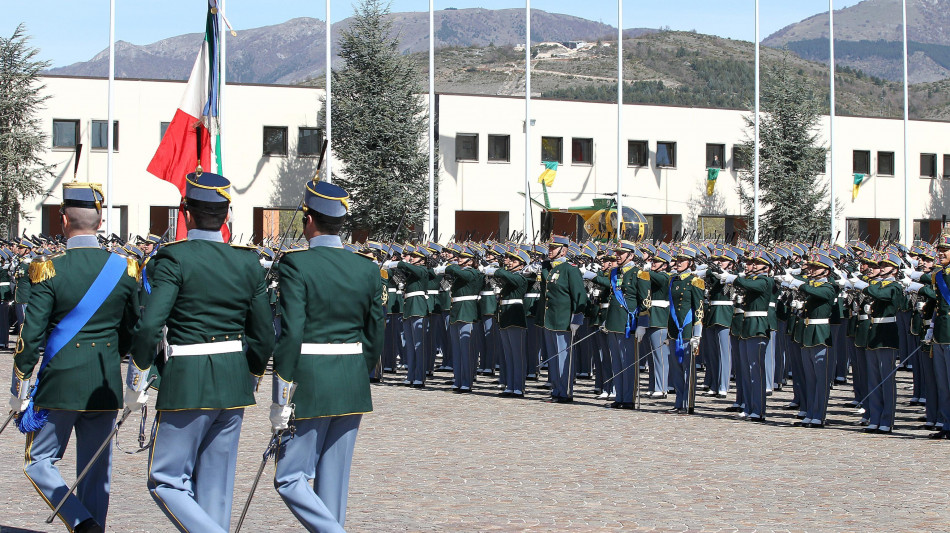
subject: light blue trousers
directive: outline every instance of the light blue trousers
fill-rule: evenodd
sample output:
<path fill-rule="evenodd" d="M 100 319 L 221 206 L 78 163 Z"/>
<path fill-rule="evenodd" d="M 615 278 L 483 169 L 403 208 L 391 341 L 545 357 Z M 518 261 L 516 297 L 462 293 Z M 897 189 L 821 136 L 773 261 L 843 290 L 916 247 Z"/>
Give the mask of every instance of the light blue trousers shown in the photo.
<path fill-rule="evenodd" d="M 238 446 L 244 412 L 244 408 L 199 410 L 158 411 L 156 434 L 150 453 L 148 477 L 148 487 L 153 498 L 175 527 L 184 532 L 229 532 Z"/>
<path fill-rule="evenodd" d="M 509 327 L 499 329 L 504 359 L 502 375 L 503 382 L 505 386 L 505 392 L 512 392 L 518 394 L 523 394 L 525 389 L 526 365 L 526 356 L 524 348 L 526 333 L 526 329 L 518 327 Z"/>
<path fill-rule="evenodd" d="M 707 353 L 708 357 L 706 368 L 707 383 L 712 391 L 724 394 L 728 393 L 730 386 L 730 379 L 732 368 L 732 348 L 729 328 L 719 325 L 714 325 L 703 329 L 703 333 L 709 344 Z"/>
<path fill-rule="evenodd" d="M 933 359 L 936 390 L 937 411 L 939 416 L 938 421 L 942 418 L 943 429 L 950 432 L 950 345 L 942 344 L 933 344 Z M 928 403 L 932 400 L 928 399 Z"/>
<path fill-rule="evenodd" d="M 870 425 L 885 426 L 893 428 L 896 409 L 896 380 L 893 372 L 896 366 L 897 349 L 865 349 L 867 363 L 868 389 L 867 411 Z"/>
<path fill-rule="evenodd" d="M 113 429 L 117 414 L 115 411 L 103 412 L 86 412 L 59 410 L 50 410 L 47 422 L 43 428 L 26 436 L 24 472 L 50 508 L 54 508 L 70 488 L 55 465 L 64 456 L 72 431 L 76 432 L 76 475 L 88 464 L 99 447 Z M 68 498 L 57 516 L 71 530 L 84 520 L 92 518 L 104 528 L 108 511 L 111 479 L 112 449 L 109 445 L 74 493 Z"/>
<path fill-rule="evenodd" d="M 544 329 L 543 336 L 548 355 L 552 360 L 548 362 L 549 368 L 549 379 L 552 385 L 552 398 L 572 398 L 573 372 L 572 363 L 574 358 L 570 347 L 572 340 L 571 331 L 555 331 Z"/>
<path fill-rule="evenodd" d="M 635 346 L 636 338 L 632 336 L 628 339 L 624 333 L 608 332 L 608 339 L 611 355 L 616 356 L 611 365 L 614 371 L 612 384 L 616 392 L 616 402 L 625 403 L 633 403 L 636 381 L 639 377 L 639 370 L 636 358 Z"/>
<path fill-rule="evenodd" d="M 351 465 L 361 414 L 296 420 L 296 431 L 292 438 L 284 438 L 278 453 L 274 483 L 276 490 L 286 505 L 306 529 L 311 532 L 342 532 L 345 518 Z"/>
<path fill-rule="evenodd" d="M 801 347 L 801 356 L 803 368 L 803 392 L 805 396 L 806 418 L 823 423 L 825 421 L 828 403 L 830 382 L 829 377 L 833 372 L 833 361 L 829 361 L 829 348 L 825 346 Z"/>
<path fill-rule="evenodd" d="M 670 348 L 668 341 L 668 332 L 667 328 L 660 328 L 648 327 L 646 333 L 650 352 L 652 352 L 649 360 L 652 364 L 652 378 L 653 392 L 667 393 L 669 384 L 669 360 L 668 362 Z"/>

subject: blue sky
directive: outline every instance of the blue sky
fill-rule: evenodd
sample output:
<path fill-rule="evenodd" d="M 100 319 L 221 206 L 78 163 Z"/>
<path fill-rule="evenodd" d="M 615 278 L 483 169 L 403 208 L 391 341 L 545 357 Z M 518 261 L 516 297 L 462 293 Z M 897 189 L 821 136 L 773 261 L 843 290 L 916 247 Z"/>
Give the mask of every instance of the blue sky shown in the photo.
<path fill-rule="evenodd" d="M 41 49 L 41 58 L 50 60 L 55 67 L 89 59 L 108 46 L 109 0 L 0 0 L 0 35 L 9 37 L 19 22 L 25 23 L 33 45 Z M 624 0 L 624 28 L 670 26 L 673 30 L 689 30 L 749 41 L 753 40 L 753 0 Z M 178 34 L 203 31 L 205 0 L 116 0 L 116 39 L 145 45 Z M 292 18 L 306 16 L 325 20 L 325 2 L 321 0 L 226 0 L 227 16 L 237 30 L 280 23 Z M 761 34 L 763 38 L 785 26 L 828 9 L 825 0 L 761 0 Z M 616 26 L 617 8 L 615 0 L 533 0 L 532 9 L 569 14 Z M 524 7 L 524 0 L 435 0 L 435 9 L 478 7 L 497 9 Z M 428 11 L 428 0 L 391 0 L 391 11 Z M 353 13 L 353 0 L 332 0 L 331 13 L 334 23 Z M 836 9 L 856 4 L 859 0 L 837 0 Z"/>

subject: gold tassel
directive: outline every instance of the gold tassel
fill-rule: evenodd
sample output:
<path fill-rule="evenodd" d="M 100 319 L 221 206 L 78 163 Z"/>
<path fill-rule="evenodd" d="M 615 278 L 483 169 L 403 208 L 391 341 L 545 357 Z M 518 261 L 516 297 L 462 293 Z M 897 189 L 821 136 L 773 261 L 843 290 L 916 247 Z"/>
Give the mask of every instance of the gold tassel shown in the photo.
<path fill-rule="evenodd" d="M 142 281 L 141 280 L 141 270 L 137 260 L 132 257 L 127 257 L 127 274 L 138 282 Z"/>
<path fill-rule="evenodd" d="M 51 279 L 56 275 L 55 269 L 52 261 L 44 257 L 32 261 L 29 266 L 29 274 L 31 282 L 35 284 Z"/>

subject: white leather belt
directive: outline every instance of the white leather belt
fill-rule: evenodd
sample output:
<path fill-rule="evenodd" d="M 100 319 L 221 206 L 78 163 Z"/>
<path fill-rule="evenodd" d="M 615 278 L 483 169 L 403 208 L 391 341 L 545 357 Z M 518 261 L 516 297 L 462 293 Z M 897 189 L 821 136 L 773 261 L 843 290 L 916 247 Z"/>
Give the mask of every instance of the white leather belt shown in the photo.
<path fill-rule="evenodd" d="M 605 308 L 603 309 L 609 308 L 610 303 L 602 303 L 601 305 L 600 303 L 600 308 Z"/>
<path fill-rule="evenodd" d="M 404 295 L 405 298 L 408 298 L 421 296 L 425 297 L 427 295 L 426 291 L 414 291 Z"/>
<path fill-rule="evenodd" d="M 869 319 L 869 316 L 867 315 L 859 314 L 858 317 L 858 319 L 864 321 Z"/>
<path fill-rule="evenodd" d="M 428 290 L 427 293 L 429 295 L 437 295 L 439 294 L 439 290 Z"/>
<path fill-rule="evenodd" d="M 526 295 L 525 293 L 525 298 L 538 298 L 540 297 L 540 293 L 527 293 Z"/>
<path fill-rule="evenodd" d="M 740 308 L 736 308 L 734 312 L 736 313 L 734 314 L 745 314 L 745 312 L 744 310 Z"/>
<path fill-rule="evenodd" d="M 10 282 L 0 282 L 0 287 L 10 286 Z"/>
<path fill-rule="evenodd" d="M 333 344 L 323 343 L 303 343 L 301 346 L 301 355 L 355 355 L 363 353 L 363 347 L 360 341 L 355 343 L 337 343 Z"/>
<path fill-rule="evenodd" d="M 181 345 L 167 345 L 167 357 L 210 355 L 226 353 L 241 352 L 243 349 L 241 341 L 235 340 L 230 341 Z"/>
<path fill-rule="evenodd" d="M 767 317 L 768 315 L 768 311 L 746 311 L 745 313 L 745 317 L 749 318 L 762 317 Z"/>
<path fill-rule="evenodd" d="M 823 319 L 817 319 L 819 318 L 814 319 L 806 318 L 805 323 L 806 326 L 811 325 L 826 325 L 830 323 L 830 319 L 825 318 Z"/>
<path fill-rule="evenodd" d="M 395 293 L 397 292 L 397 289 L 395 288 L 390 288 L 389 287 L 388 292 Z"/>
<path fill-rule="evenodd" d="M 711 301 L 709 302 L 711 306 L 733 306 L 734 302 L 730 300 L 721 300 L 719 301 Z"/>
<path fill-rule="evenodd" d="M 453 297 L 451 300 L 452 303 L 468 301 L 474 301 L 479 299 L 479 295 L 471 295 L 469 296 L 465 296 Z"/>
<path fill-rule="evenodd" d="M 881 318 L 872 318 L 871 321 L 872 324 L 882 324 L 895 323 L 896 321 L 896 317 L 885 317 Z"/>
<path fill-rule="evenodd" d="M 523 300 L 521 299 L 506 299 L 500 301 L 500 305 L 508 305 L 519 304 L 523 304 Z"/>
<path fill-rule="evenodd" d="M 769 305 L 769 307 L 773 307 L 772 308 L 776 307 L 776 302 L 770 302 Z"/>
<path fill-rule="evenodd" d="M 668 308 L 669 306 L 669 301 L 665 300 L 660 300 L 662 301 L 652 301 L 652 307 L 664 308 Z"/>
<path fill-rule="evenodd" d="M 494 291 L 483 291 L 479 293 L 479 296 L 492 296 L 494 295 Z"/>

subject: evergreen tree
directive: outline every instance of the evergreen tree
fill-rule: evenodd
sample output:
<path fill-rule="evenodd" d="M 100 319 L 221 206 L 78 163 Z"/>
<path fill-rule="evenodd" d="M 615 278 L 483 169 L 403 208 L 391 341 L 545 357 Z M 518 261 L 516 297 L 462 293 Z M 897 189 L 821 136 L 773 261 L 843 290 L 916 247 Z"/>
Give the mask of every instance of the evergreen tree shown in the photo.
<path fill-rule="evenodd" d="M 810 239 L 817 233 L 827 236 L 830 225 L 830 208 L 827 183 L 819 177 L 825 166 L 826 150 L 817 140 L 817 127 L 826 104 L 819 96 L 819 90 L 802 74 L 796 73 L 788 62 L 787 50 L 782 62 L 767 69 L 762 85 L 760 99 L 759 222 L 759 240 L 784 239 Z M 739 192 L 744 212 L 748 219 L 748 238 L 753 237 L 753 194 L 754 176 L 750 165 L 749 170 L 740 172 Z M 752 115 L 745 117 L 749 139 L 744 146 L 745 153 L 753 154 L 754 122 Z"/>
<path fill-rule="evenodd" d="M 410 228 L 420 228 L 427 215 L 428 189 L 427 173 L 428 157 L 425 147 L 427 128 L 427 108 L 420 96 L 421 84 L 410 58 L 399 53 L 398 40 L 387 17 L 390 9 L 379 0 L 362 0 L 357 7 L 352 25 L 341 33 L 340 51 L 343 67 L 333 72 L 332 99 L 333 136 L 331 141 L 334 155 L 343 162 L 343 168 L 334 172 L 334 182 L 350 192 L 350 226 L 353 231 L 367 231 L 370 238 L 390 240 L 404 215 L 398 239 L 405 239 L 411 234 Z"/>
<path fill-rule="evenodd" d="M 22 23 L 9 39 L 0 37 L 0 234 L 10 238 L 16 231 L 18 216 L 27 216 L 21 207 L 22 203 L 42 192 L 44 181 L 52 175 L 51 167 L 43 163 L 41 156 L 45 149 L 47 138 L 34 115 L 37 109 L 48 97 L 40 95 L 45 87 L 37 81 L 41 72 L 49 66 L 48 62 L 36 60 L 38 49 L 30 47 Z"/>

